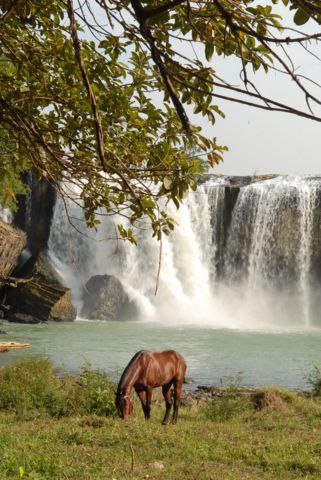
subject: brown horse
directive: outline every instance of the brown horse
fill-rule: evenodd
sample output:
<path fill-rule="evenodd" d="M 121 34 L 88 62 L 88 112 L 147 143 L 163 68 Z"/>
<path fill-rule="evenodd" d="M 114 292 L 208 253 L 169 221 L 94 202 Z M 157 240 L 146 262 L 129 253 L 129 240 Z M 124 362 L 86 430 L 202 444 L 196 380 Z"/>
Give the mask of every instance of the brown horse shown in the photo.
<path fill-rule="evenodd" d="M 174 388 L 174 407 L 172 423 L 176 423 L 180 401 L 182 384 L 184 380 L 186 369 L 186 363 L 183 357 L 178 352 L 171 350 L 160 352 L 151 352 L 142 350 L 136 353 L 127 366 L 124 371 L 119 382 L 116 395 L 116 406 L 120 417 L 124 419 L 131 415 L 133 408 L 130 393 L 133 387 L 140 398 L 146 421 L 150 418 L 152 391 L 153 388 L 162 386 L 162 390 L 166 405 L 165 415 L 163 421 L 164 425 L 168 423 L 172 403 L 171 390 L 172 384 Z"/>

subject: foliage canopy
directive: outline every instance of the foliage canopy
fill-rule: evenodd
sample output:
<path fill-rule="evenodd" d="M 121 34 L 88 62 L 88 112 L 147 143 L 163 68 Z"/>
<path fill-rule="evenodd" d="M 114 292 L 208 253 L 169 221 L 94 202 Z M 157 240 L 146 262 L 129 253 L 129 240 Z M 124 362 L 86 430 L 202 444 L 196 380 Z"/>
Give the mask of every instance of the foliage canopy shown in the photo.
<path fill-rule="evenodd" d="M 286 51 L 290 44 L 300 44 L 309 55 L 309 42 L 321 40 L 321 32 L 305 33 L 301 26 L 309 20 L 318 27 L 321 19 L 320 1 L 313 0 L 264 0 L 262 5 L 252 0 L 163 0 L 97 0 L 93 1 L 63 0 L 2 0 L 0 8 L 0 158 L 0 203 L 11 202 L 16 188 L 20 189 L 19 176 L 22 170 L 32 168 L 56 187 L 63 195 L 83 204 L 88 225 L 94 227 L 98 224 L 97 210 L 106 215 L 118 213 L 138 226 L 143 217 L 149 219 L 155 235 L 160 238 L 162 232 L 169 233 L 174 224 L 158 201 L 164 197 L 178 205 L 190 187 L 195 190 L 197 176 L 204 171 L 204 162 L 190 152 L 201 151 L 211 167 L 220 161 L 224 150 L 214 139 L 204 137 L 199 127 L 191 125 L 189 117 L 192 110 L 213 124 L 217 115 L 222 115 L 216 100 L 222 98 L 264 109 L 290 113 L 321 121 L 312 111 L 312 103 L 321 104 L 316 92 L 319 86 L 298 75 Z M 300 110 L 261 95 L 252 80 L 252 72 L 280 70 L 296 83 L 307 102 L 307 110 Z M 235 56 L 240 62 L 240 86 L 231 85 L 216 70 L 216 56 Z M 276 9 L 282 3 L 284 8 L 293 10 L 294 21 L 301 29 L 287 28 Z M 119 235 L 135 242 L 132 229 L 119 226 Z M 62 180 L 67 180 L 75 195 Z"/>

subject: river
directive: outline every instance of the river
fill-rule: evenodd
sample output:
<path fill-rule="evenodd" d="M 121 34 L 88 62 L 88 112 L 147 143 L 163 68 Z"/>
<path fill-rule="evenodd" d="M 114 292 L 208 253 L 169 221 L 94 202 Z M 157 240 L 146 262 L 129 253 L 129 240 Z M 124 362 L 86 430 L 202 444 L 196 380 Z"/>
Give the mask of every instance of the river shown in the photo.
<path fill-rule="evenodd" d="M 305 376 L 312 371 L 313 367 L 321 364 L 321 330 L 255 331 L 222 329 L 194 326 L 174 326 L 151 322 L 119 322 L 85 321 L 78 320 L 71 323 L 46 323 L 34 325 L 24 325 L 2 322 L 0 327 L 8 333 L 0 338 L 4 341 L 30 342 L 31 346 L 28 350 L 14 350 L 0 356 L 0 366 L 4 366 L 24 356 L 40 356 L 50 358 L 56 367 L 72 373 L 79 373 L 88 361 L 94 369 L 99 369 L 109 372 L 117 378 L 135 352 L 141 349 L 157 350 L 176 349 L 184 355 L 188 365 L 187 377 L 195 382 L 186 388 L 193 388 L 198 385 L 220 385 L 221 381 L 226 384 L 240 376 L 242 385 L 277 385 L 293 389 L 307 388 Z"/>

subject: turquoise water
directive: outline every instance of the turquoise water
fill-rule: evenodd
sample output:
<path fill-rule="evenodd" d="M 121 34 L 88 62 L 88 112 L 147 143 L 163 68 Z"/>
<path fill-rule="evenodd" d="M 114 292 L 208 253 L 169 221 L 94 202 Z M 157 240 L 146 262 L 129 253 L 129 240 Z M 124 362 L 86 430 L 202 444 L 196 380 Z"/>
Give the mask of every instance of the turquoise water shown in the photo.
<path fill-rule="evenodd" d="M 274 332 L 257 332 L 203 328 L 187 326 L 166 326 L 158 323 L 126 322 L 77 321 L 72 323 L 52 323 L 33 325 L 21 325 L 1 322 L 0 329 L 7 331 L 7 335 L 0 335 L 0 341 L 16 341 L 31 344 L 31 348 L 24 350 L 16 350 L 0 355 L 0 366 L 4 366 L 23 356 L 44 356 L 50 358 L 57 367 L 61 367 L 71 373 L 79 373 L 86 362 L 90 362 L 93 368 L 97 368 L 113 373 L 122 371 L 135 352 L 141 349 L 157 350 L 174 349 L 182 353 L 188 364 L 187 376 L 195 381 L 195 385 L 219 385 L 222 377 L 230 376 L 235 377 L 242 371 L 243 385 L 278 385 L 293 389 L 308 387 L 304 377 L 315 365 L 321 366 L 321 330 Z"/>

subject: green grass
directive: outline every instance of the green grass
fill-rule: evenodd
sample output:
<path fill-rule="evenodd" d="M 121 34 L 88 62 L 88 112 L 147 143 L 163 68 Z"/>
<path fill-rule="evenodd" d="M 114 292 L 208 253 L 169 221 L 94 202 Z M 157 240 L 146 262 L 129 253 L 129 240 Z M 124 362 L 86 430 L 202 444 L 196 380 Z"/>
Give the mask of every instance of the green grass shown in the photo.
<path fill-rule="evenodd" d="M 109 403 L 114 395 L 113 388 L 105 375 L 86 369 L 85 379 L 60 378 L 53 375 L 52 367 L 41 360 L 32 360 L 18 365 L 19 375 L 0 373 L 0 479 L 119 479 L 215 479 L 219 480 L 258 479 L 321 479 L 321 438 L 320 434 L 321 404 L 320 399 L 306 397 L 282 390 L 268 390 L 275 402 L 265 408 L 256 409 L 248 396 L 240 395 L 234 390 L 205 404 L 181 408 L 177 425 L 162 426 L 161 421 L 164 411 L 164 404 L 153 404 L 151 422 L 145 422 L 139 404 L 135 401 L 133 417 L 125 422 L 115 416 L 113 411 L 108 409 L 108 417 L 101 415 L 104 403 Z M 8 401 L 8 388 L 15 393 L 15 403 Z M 26 369 L 34 373 L 24 379 L 22 371 Z M 28 408 L 21 408 L 22 398 L 27 402 Z M 62 397 L 68 406 L 63 408 Z"/>

